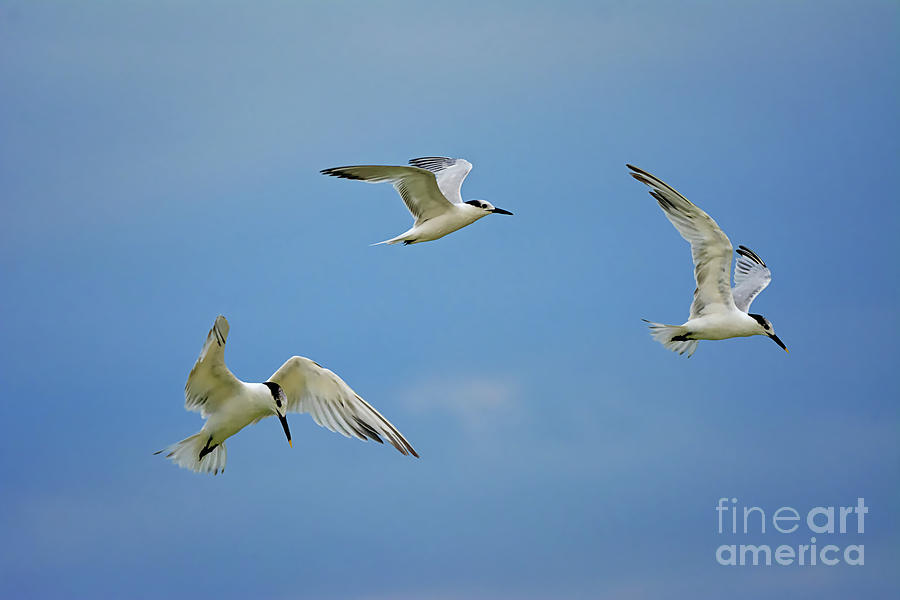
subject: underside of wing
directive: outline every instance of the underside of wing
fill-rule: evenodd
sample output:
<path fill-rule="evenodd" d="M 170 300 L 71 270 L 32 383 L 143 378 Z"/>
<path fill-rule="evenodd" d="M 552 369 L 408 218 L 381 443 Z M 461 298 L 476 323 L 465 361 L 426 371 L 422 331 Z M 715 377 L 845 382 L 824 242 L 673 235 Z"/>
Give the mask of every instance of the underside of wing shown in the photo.
<path fill-rule="evenodd" d="M 394 185 L 417 224 L 444 213 L 450 208 L 451 204 L 441 191 L 434 173 L 428 170 L 413 166 L 393 166 L 362 165 L 356 166 L 339 167 L 321 170 L 322 174 L 371 183 L 387 182 Z"/>
<path fill-rule="evenodd" d="M 405 455 L 419 456 L 401 433 L 375 409 L 358 395 L 336 374 L 307 358 L 295 356 L 285 362 L 269 380 L 281 386 L 288 399 L 288 412 L 309 413 L 317 424 L 348 437 L 353 437 L 363 440 L 370 439 L 380 443 L 384 437 L 400 452 Z"/>
<path fill-rule="evenodd" d="M 440 190 L 449 201 L 455 204 L 462 204 L 461 185 L 472 168 L 472 164 L 465 160 L 445 157 L 421 157 L 412 159 L 408 162 L 413 166 L 428 170 L 434 173 Z"/>
<path fill-rule="evenodd" d="M 228 369 L 224 361 L 224 348 L 230 328 L 225 317 L 220 315 L 210 330 L 199 357 L 191 371 L 185 386 L 185 406 L 187 410 L 200 412 L 205 419 L 210 413 L 215 411 L 219 403 L 228 398 L 239 390 L 241 383 Z"/>
<path fill-rule="evenodd" d="M 645 171 L 631 165 L 627 165 L 633 177 L 651 188 L 650 193 L 657 201 L 666 216 L 679 232 L 691 245 L 696 287 L 689 317 L 691 318 L 714 312 L 734 309 L 730 281 L 730 273 L 732 249 L 730 241 L 714 220 L 707 214 L 666 183 Z"/>
<path fill-rule="evenodd" d="M 733 297 L 736 307 L 743 312 L 748 312 L 750 306 L 755 297 L 771 282 L 771 271 L 757 254 L 741 244 L 737 250 L 739 257 L 735 264 Z"/>

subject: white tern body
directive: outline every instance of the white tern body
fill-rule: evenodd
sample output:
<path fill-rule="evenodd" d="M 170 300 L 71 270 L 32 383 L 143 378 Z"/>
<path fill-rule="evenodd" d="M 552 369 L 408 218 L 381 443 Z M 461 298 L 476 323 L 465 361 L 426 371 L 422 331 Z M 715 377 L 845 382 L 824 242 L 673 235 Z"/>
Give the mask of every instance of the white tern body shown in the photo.
<path fill-rule="evenodd" d="M 372 183 L 388 182 L 394 185 L 415 220 L 413 227 L 397 236 L 374 245 L 402 243 L 406 245 L 435 240 L 464 227 L 491 213 L 511 215 L 512 213 L 481 200 L 461 201 L 461 184 L 473 166 L 467 160 L 444 157 L 421 157 L 409 161 L 411 166 L 365 165 L 330 168 L 321 171 L 323 174 Z"/>
<path fill-rule="evenodd" d="M 650 194 L 656 199 L 666 216 L 679 232 L 691 245 L 696 285 L 688 321 L 679 326 L 648 322 L 652 336 L 670 350 L 690 356 L 696 350 L 699 340 L 716 340 L 757 335 L 766 335 L 787 351 L 786 347 L 774 333 L 774 327 L 764 316 L 748 313 L 751 302 L 771 282 L 771 272 L 759 256 L 743 245 L 738 248 L 739 257 L 735 267 L 733 289 L 730 274 L 733 248 L 727 236 L 711 217 L 665 183 L 649 173 L 631 165 L 627 165 L 635 179 L 651 187 Z"/>
<path fill-rule="evenodd" d="M 382 443 L 382 436 L 404 455 L 418 456 L 409 443 L 395 427 L 348 386 L 340 377 L 307 358 L 295 356 L 287 360 L 265 383 L 247 383 L 235 378 L 224 362 L 224 349 L 230 327 L 224 316 L 218 316 L 210 331 L 199 357 L 190 373 L 185 388 L 185 409 L 198 412 L 207 420 L 199 432 L 157 453 L 167 452 L 165 456 L 180 466 L 195 471 L 215 474 L 224 471 L 226 460 L 225 441 L 245 427 L 270 416 L 278 416 L 290 444 L 291 437 L 286 418 L 288 412 L 309 413 L 318 424 L 346 436 L 364 440 L 369 439 Z"/>

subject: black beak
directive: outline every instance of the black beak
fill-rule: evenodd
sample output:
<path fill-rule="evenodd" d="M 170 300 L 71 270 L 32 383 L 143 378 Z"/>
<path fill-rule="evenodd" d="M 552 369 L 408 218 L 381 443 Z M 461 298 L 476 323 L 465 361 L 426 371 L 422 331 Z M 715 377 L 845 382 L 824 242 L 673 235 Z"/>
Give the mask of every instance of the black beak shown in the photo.
<path fill-rule="evenodd" d="M 779 339 L 777 335 L 772 334 L 768 336 L 777 344 L 783 349 L 787 352 L 788 352 L 788 350 L 783 342 Z"/>
<path fill-rule="evenodd" d="M 291 436 L 286 417 L 279 414 L 278 417 L 284 430 L 286 436 L 290 446 L 292 447 Z"/>
<path fill-rule="evenodd" d="M 513 213 L 503 209 L 495 207 L 491 212 L 494 213 L 506 215 L 513 215 Z"/>

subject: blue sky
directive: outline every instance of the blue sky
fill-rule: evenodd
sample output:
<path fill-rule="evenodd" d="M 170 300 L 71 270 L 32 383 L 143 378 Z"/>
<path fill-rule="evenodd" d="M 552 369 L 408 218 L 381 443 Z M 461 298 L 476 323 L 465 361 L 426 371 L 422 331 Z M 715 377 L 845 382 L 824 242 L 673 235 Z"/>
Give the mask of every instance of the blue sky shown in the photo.
<path fill-rule="evenodd" d="M 898 39 L 900 10 L 895 2 L 501 2 L 415 3 L 0 2 L 0 171 L 3 217 L 0 221 L 0 395 L 0 482 L 0 597 L 168 597 L 476 600 L 574 598 L 888 598 L 898 592 L 900 461 L 896 339 L 900 210 L 891 180 L 900 159 Z M 243 380 L 262 381 L 293 353 L 308 356 L 336 371 L 401 429 L 423 458 L 413 461 L 386 447 L 352 441 L 319 428 L 305 415 L 290 416 L 295 448 L 288 448 L 276 420 L 267 420 L 229 440 L 228 471 L 215 479 L 181 470 L 150 453 L 199 429 L 199 415 L 183 411 L 183 384 L 215 317 L 230 318 L 228 365 Z M 775 279 L 752 307 L 772 320 L 790 355 L 762 337 L 702 343 L 691 360 L 667 352 L 649 336 L 640 318 L 681 323 L 693 291 L 689 250 L 642 186 L 626 175 L 626 161 L 656 174 L 711 214 L 736 244 L 749 245 L 768 262 Z M 866 533 L 836 537 L 839 544 L 865 543 L 866 566 L 722 567 L 714 561 L 720 543 L 808 544 L 808 535 L 723 536 L 716 533 L 716 502 L 722 496 L 767 508 L 867 504 Z M 512 210 L 515 217 L 490 217 L 437 242 L 407 247 L 368 247 L 408 228 L 410 218 L 392 189 L 321 177 L 320 168 L 359 163 L 399 164 L 420 155 L 463 156 L 475 164 L 462 193 Z"/>

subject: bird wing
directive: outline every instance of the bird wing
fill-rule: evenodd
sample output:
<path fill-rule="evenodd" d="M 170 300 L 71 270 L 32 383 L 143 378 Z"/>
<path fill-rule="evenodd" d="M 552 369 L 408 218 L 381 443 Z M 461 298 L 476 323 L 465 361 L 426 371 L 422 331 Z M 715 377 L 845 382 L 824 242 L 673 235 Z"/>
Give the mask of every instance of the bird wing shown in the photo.
<path fill-rule="evenodd" d="M 336 374 L 305 357 L 295 356 L 286 361 L 271 377 L 270 381 L 277 383 L 283 388 L 288 400 L 288 412 L 309 413 L 317 424 L 348 437 L 355 437 L 363 440 L 371 439 L 381 444 L 384 436 L 401 454 L 419 456 L 398 430 L 376 410 L 358 395 Z"/>
<path fill-rule="evenodd" d="M 229 325 L 225 317 L 220 315 L 210 330 L 206 341 L 185 385 L 185 408 L 190 411 L 197 411 L 205 418 L 216 409 L 221 403 L 240 391 L 242 384 L 228 369 L 224 360 L 224 349 L 229 330 Z"/>
<path fill-rule="evenodd" d="M 733 297 L 736 307 L 743 312 L 748 312 L 751 303 L 760 292 L 767 287 L 771 280 L 771 271 L 757 254 L 743 245 L 739 245 L 737 252 L 739 257 L 735 264 Z"/>
<path fill-rule="evenodd" d="M 413 166 L 352 166 L 323 169 L 322 174 L 372 183 L 388 182 L 394 185 L 415 220 L 415 226 L 445 212 L 453 206 L 442 193 L 434 174 L 428 170 Z"/>
<path fill-rule="evenodd" d="M 656 199 L 666 216 L 679 232 L 691 245 L 696 286 L 690 312 L 690 319 L 707 314 L 735 310 L 735 306 L 731 291 L 730 272 L 733 248 L 728 238 L 717 224 L 710 216 L 679 193 L 673 188 L 649 173 L 631 165 L 625 165 L 634 172 L 630 174 L 639 181 L 651 187 L 650 194 Z"/>
<path fill-rule="evenodd" d="M 409 164 L 433 172 L 437 181 L 438 186 L 443 195 L 453 204 L 462 204 L 461 185 L 472 168 L 472 164 L 463 159 L 456 159 L 445 157 L 422 157 L 409 160 Z"/>

